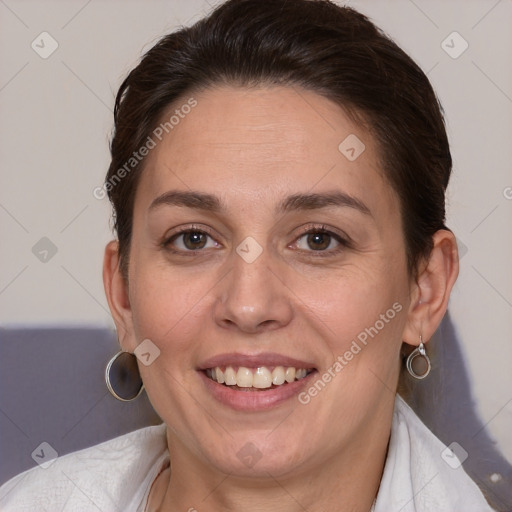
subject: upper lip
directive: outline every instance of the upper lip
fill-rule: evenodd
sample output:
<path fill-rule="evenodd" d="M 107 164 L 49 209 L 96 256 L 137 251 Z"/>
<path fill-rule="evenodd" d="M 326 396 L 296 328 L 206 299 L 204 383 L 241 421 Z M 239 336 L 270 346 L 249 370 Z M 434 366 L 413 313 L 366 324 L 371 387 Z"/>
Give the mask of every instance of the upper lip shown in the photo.
<path fill-rule="evenodd" d="M 205 370 L 210 368 L 230 366 L 241 366 L 250 368 L 283 366 L 286 367 L 294 367 L 298 369 L 315 369 L 314 364 L 294 358 L 279 354 L 266 352 L 268 353 L 252 354 L 235 353 L 221 354 L 209 358 L 199 365 L 199 370 Z"/>

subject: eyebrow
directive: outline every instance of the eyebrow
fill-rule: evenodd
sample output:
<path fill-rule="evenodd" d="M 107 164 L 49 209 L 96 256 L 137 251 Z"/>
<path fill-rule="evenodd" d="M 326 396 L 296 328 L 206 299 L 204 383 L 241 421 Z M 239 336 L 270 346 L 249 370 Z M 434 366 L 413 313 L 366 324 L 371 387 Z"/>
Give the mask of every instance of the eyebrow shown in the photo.
<path fill-rule="evenodd" d="M 331 193 L 322 193 L 296 194 L 288 197 L 279 205 L 279 210 L 284 213 L 289 211 L 306 210 L 311 210 L 324 208 L 332 206 L 337 207 L 347 207 L 355 209 L 366 215 L 371 215 L 371 211 L 360 199 L 343 192 L 336 191 Z"/>
<path fill-rule="evenodd" d="M 329 193 L 314 193 L 296 194 L 286 197 L 277 207 L 278 212 L 285 213 L 293 211 L 322 209 L 333 206 L 336 207 L 347 207 L 355 209 L 366 215 L 371 215 L 371 210 L 359 199 L 344 192 L 337 191 Z M 179 206 L 207 211 L 217 213 L 226 209 L 219 197 L 208 193 L 193 191 L 176 191 L 172 190 L 165 193 L 153 200 L 149 208 L 151 210 L 163 205 L 174 206 Z"/>
<path fill-rule="evenodd" d="M 224 209 L 223 205 L 218 197 L 210 194 L 192 191 L 169 191 L 154 199 L 149 207 L 150 211 L 162 205 L 175 206 L 180 206 L 214 212 L 219 212 Z"/>

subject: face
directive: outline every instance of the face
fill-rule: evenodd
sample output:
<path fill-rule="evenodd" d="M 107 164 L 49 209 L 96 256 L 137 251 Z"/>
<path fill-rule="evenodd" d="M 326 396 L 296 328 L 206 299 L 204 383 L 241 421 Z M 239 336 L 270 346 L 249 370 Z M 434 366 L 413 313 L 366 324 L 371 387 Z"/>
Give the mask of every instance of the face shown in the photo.
<path fill-rule="evenodd" d="M 410 286 L 398 199 L 384 177 L 375 143 L 369 133 L 351 120 L 339 106 L 314 93 L 290 86 L 253 89 L 218 87 L 192 95 L 197 103 L 150 152 L 136 193 L 128 281 L 128 332 L 122 348 L 132 351 L 146 338 L 161 352 L 149 365 L 139 364 L 147 395 L 169 428 L 170 452 L 226 473 L 284 476 L 320 467 L 327 459 L 371 442 L 373 433 L 388 426 L 399 370 L 399 352 L 410 299 Z"/>

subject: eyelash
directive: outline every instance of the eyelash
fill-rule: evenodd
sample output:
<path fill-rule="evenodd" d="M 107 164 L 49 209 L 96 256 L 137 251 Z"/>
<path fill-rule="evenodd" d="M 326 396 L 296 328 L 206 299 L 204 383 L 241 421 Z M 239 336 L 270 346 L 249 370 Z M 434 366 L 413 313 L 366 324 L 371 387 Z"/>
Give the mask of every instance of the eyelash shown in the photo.
<path fill-rule="evenodd" d="M 287 247 L 294 245 L 303 237 L 311 234 L 325 234 L 330 236 L 340 244 L 336 249 L 319 251 L 297 249 L 301 252 L 305 252 L 315 257 L 326 257 L 335 255 L 347 248 L 351 248 L 352 244 L 349 237 L 341 235 L 329 229 L 324 225 L 315 226 L 309 225 L 302 228 L 299 236 L 290 244 Z M 191 225 L 165 238 L 161 244 L 162 248 L 173 253 L 183 255 L 187 254 L 193 256 L 205 249 L 189 250 L 174 249 L 171 244 L 182 235 L 193 232 L 204 234 L 215 240 L 211 232 L 206 227 Z"/>
<path fill-rule="evenodd" d="M 323 224 L 321 225 L 308 225 L 302 228 L 300 234 L 291 245 L 297 244 L 297 243 L 301 238 L 310 234 L 326 234 L 338 242 L 338 247 L 334 249 L 321 251 L 307 250 L 299 250 L 299 251 L 308 253 L 308 255 L 319 258 L 336 255 L 346 249 L 353 247 L 350 238 L 335 232 Z"/>
<path fill-rule="evenodd" d="M 204 249 L 192 250 L 188 250 L 174 249 L 171 244 L 178 238 L 183 235 L 191 232 L 204 234 L 208 236 L 214 241 L 213 235 L 206 227 L 194 225 L 190 225 L 169 236 L 165 238 L 161 244 L 162 248 L 170 252 L 181 255 L 189 255 L 193 256 L 198 254 L 200 252 Z"/>

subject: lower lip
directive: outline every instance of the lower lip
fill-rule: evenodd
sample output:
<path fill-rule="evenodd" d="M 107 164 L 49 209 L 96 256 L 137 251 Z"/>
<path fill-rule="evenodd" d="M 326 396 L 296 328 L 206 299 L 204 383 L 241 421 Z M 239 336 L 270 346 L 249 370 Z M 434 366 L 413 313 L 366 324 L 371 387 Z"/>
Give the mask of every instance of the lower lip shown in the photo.
<path fill-rule="evenodd" d="M 298 400 L 297 396 L 304 387 L 306 387 L 310 380 L 317 372 L 315 370 L 302 379 L 273 388 L 267 390 L 255 391 L 243 391 L 237 390 L 232 387 L 217 383 L 205 375 L 203 371 L 198 371 L 206 387 L 218 402 L 240 411 L 256 411 L 265 410 L 276 406 L 294 397 Z"/>

